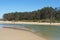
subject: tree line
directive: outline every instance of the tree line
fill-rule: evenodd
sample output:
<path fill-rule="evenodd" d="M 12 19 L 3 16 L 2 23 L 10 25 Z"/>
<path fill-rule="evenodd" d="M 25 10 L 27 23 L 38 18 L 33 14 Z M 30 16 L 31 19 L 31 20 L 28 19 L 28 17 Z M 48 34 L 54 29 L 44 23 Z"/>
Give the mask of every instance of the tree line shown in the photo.
<path fill-rule="evenodd" d="M 16 12 L 6 13 L 3 15 L 3 19 L 6 20 L 10 21 L 14 20 L 14 21 L 27 20 L 41 20 L 45 19 L 43 20 L 49 19 L 49 20 L 53 19 L 56 20 L 60 20 L 60 8 L 47 7 L 44 7 L 44 8 L 30 12 Z"/>

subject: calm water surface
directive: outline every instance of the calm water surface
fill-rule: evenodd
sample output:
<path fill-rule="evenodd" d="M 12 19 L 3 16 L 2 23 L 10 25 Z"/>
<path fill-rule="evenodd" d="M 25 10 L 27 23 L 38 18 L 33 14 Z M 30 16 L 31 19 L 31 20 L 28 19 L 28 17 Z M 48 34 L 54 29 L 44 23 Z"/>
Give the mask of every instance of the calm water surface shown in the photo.
<path fill-rule="evenodd" d="M 49 26 L 44 25 L 46 26 L 41 25 L 37 25 L 25 24 L 0 24 L 0 28 L 4 27 L 5 26 L 11 27 L 15 26 L 24 27 L 22 26 L 30 28 L 36 31 L 37 34 L 45 37 L 49 39 L 47 40 L 60 40 L 60 26 L 51 26 L 47 25 Z"/>

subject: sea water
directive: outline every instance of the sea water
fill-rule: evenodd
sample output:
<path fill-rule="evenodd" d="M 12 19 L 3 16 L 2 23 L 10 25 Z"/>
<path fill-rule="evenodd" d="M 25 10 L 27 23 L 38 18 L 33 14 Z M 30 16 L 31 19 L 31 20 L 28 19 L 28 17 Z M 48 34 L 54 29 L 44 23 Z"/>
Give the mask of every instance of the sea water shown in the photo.
<path fill-rule="evenodd" d="M 32 29 L 35 30 L 35 31 L 37 34 L 47 38 L 49 40 L 60 40 L 60 26 L 56 26 L 46 25 L 37 25 L 25 24 L 0 24 L 0 28 L 5 27 L 3 26 L 12 27 L 14 26 L 19 27 L 27 27 Z"/>

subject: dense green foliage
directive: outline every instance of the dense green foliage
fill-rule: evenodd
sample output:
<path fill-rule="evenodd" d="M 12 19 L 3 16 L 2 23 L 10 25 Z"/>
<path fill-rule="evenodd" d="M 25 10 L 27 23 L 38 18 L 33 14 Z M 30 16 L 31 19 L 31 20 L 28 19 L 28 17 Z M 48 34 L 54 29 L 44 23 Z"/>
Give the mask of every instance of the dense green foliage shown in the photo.
<path fill-rule="evenodd" d="M 53 19 L 56 20 L 60 20 L 60 10 L 58 10 L 58 8 L 46 7 L 43 8 L 35 11 L 29 12 L 15 12 L 7 13 L 3 15 L 3 19 L 6 20 L 12 21 L 12 20 L 16 21 L 23 20 L 41 20 L 45 19 L 43 20 L 49 19 L 49 20 Z"/>

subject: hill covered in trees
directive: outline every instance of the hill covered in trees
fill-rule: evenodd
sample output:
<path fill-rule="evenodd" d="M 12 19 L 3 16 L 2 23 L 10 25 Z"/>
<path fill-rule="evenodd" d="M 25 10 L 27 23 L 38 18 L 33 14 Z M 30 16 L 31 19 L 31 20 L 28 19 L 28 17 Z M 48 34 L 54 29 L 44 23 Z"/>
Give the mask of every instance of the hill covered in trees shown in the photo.
<path fill-rule="evenodd" d="M 4 20 L 13 21 L 14 19 L 14 21 L 27 20 L 48 20 L 46 19 L 51 20 L 58 20 L 59 22 L 60 18 L 60 9 L 58 8 L 46 7 L 43 8 L 35 11 L 29 12 L 13 12 L 4 14 L 3 17 Z"/>

